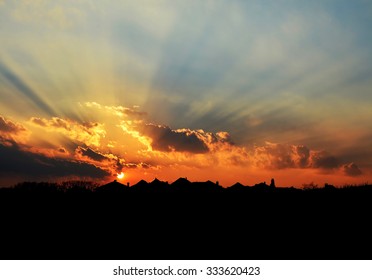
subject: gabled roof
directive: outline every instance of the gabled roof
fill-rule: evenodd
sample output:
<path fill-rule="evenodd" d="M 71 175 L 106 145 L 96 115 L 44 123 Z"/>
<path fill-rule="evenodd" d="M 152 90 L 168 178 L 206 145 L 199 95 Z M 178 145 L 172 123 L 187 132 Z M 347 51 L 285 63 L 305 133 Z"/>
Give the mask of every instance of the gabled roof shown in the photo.
<path fill-rule="evenodd" d="M 228 188 L 238 189 L 242 188 L 246 188 L 247 187 L 243 185 L 239 182 L 236 183 Z"/>
<path fill-rule="evenodd" d="M 132 188 L 135 188 L 148 186 L 149 183 L 148 182 L 144 180 L 140 180 L 139 182 L 132 186 Z"/>
<path fill-rule="evenodd" d="M 127 189 L 129 188 L 125 185 L 120 183 L 115 180 L 107 184 L 101 186 L 96 189 L 99 191 L 118 191 Z"/>
<path fill-rule="evenodd" d="M 180 177 L 180 178 L 173 182 L 171 185 L 187 185 L 192 183 L 188 180 L 187 179 L 187 178 Z"/>

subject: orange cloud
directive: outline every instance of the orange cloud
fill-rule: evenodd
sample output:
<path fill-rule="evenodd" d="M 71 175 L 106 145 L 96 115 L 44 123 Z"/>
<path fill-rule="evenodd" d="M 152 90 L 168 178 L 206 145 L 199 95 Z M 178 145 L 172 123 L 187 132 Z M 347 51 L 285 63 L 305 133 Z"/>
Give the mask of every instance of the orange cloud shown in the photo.
<path fill-rule="evenodd" d="M 22 125 L 5 118 L 2 116 L 0 116 L 0 142 L 4 144 L 9 141 L 13 141 L 21 143 L 25 143 L 27 140 L 30 134 L 30 132 Z"/>
<path fill-rule="evenodd" d="M 263 145 L 250 148 L 235 144 L 230 134 L 226 131 L 211 132 L 200 129 L 180 128 L 175 128 L 150 122 L 146 113 L 138 111 L 138 107 L 129 108 L 121 106 L 104 106 L 94 102 L 86 102 L 85 107 L 97 110 L 94 116 L 103 122 L 80 122 L 68 119 L 55 117 L 49 119 L 34 117 L 30 119 L 29 123 L 48 132 L 60 134 L 68 138 L 68 142 L 47 145 L 44 141 L 33 142 L 36 146 L 23 146 L 22 150 L 51 158 L 86 164 L 93 166 L 113 176 L 118 172 L 129 170 L 138 177 L 142 174 L 166 174 L 170 175 L 170 170 L 193 170 L 189 172 L 209 173 L 213 170 L 228 170 L 243 174 L 247 172 L 273 172 L 286 169 L 286 173 L 300 169 L 305 171 L 354 177 L 360 176 L 362 172 L 355 163 L 346 164 L 342 159 L 323 151 L 312 150 L 304 145 L 295 145 L 267 142 Z M 27 130 L 21 125 L 0 117 L 0 131 L 3 135 L 9 133 L 14 136 Z M 103 111 L 103 115 L 98 114 Z"/>
<path fill-rule="evenodd" d="M 264 146 L 255 147 L 252 156 L 254 160 L 256 166 L 265 168 L 274 169 L 297 168 L 304 168 L 309 167 L 310 152 L 308 148 L 303 146 L 287 145 L 280 144 L 276 143 L 267 142 Z"/>
<path fill-rule="evenodd" d="M 49 119 L 34 117 L 33 116 L 30 120 L 31 123 L 40 127 L 42 127 L 49 131 L 53 131 L 61 133 L 71 139 L 85 144 L 89 146 L 93 145 L 97 147 L 101 145 L 101 139 L 106 136 L 106 132 L 103 124 L 96 122 L 89 122 L 79 123 L 72 120 L 55 117 Z"/>
<path fill-rule="evenodd" d="M 142 162 L 129 162 L 117 155 L 110 153 L 106 154 L 90 148 L 86 148 L 79 146 L 75 150 L 75 156 L 74 154 L 75 159 L 79 160 L 79 161 L 88 163 L 96 166 L 108 172 L 113 175 L 119 172 L 121 172 L 125 169 L 146 168 L 150 168 L 150 165 Z"/>
<path fill-rule="evenodd" d="M 76 155 L 78 155 L 79 158 L 85 158 L 98 162 L 109 161 L 110 159 L 110 158 L 104 155 L 89 148 L 84 148 L 79 146 L 75 151 Z"/>
<path fill-rule="evenodd" d="M 177 129 L 173 129 L 167 126 L 150 123 L 146 123 L 142 120 L 127 120 L 121 122 L 122 129 L 143 144 L 148 148 L 137 152 L 140 158 L 145 158 L 158 166 L 168 167 L 177 166 L 207 168 L 222 166 L 229 166 L 244 167 L 250 169 L 277 170 L 288 169 L 309 169 L 336 174 L 342 165 L 342 160 L 323 151 L 310 150 L 306 145 L 293 145 L 267 142 L 262 146 L 257 146 L 252 149 L 248 149 L 244 147 L 235 145 L 231 136 L 228 132 L 218 132 L 214 133 L 201 130 L 194 130 L 187 128 Z M 362 173 L 357 166 L 344 165 L 342 174 L 349 176 L 356 176 Z"/>
<path fill-rule="evenodd" d="M 2 116 L 0 116 L 0 131 L 6 133 L 17 133 L 22 132 L 26 130 L 23 126 L 10 120 L 6 119 Z"/>
<path fill-rule="evenodd" d="M 342 159 L 323 151 L 312 150 L 304 145 L 295 145 L 267 142 L 263 145 L 250 148 L 235 144 L 230 134 L 225 131 L 211 132 L 200 129 L 174 128 L 145 121 L 142 114 L 131 114 L 116 106 L 102 106 L 98 104 L 89 105 L 110 114 L 111 119 L 107 119 L 107 123 L 89 122 L 80 122 L 56 117 L 48 119 L 35 117 L 31 118 L 28 123 L 49 133 L 61 134 L 68 139 L 62 143 L 57 140 L 50 143 L 42 139 L 35 141 L 31 132 L 22 125 L 0 116 L 0 151 L 2 157 L 9 157 L 11 166 L 3 166 L 2 169 L 17 174 L 20 165 L 31 170 L 42 178 L 56 175 L 56 180 L 69 178 L 68 172 L 73 176 L 83 176 L 83 178 L 112 178 L 121 172 L 126 173 L 126 180 L 133 182 L 140 179 L 165 176 L 166 181 L 182 176 L 192 176 L 196 179 L 210 179 L 233 183 L 249 176 L 251 181 L 264 179 L 267 174 L 281 180 L 301 183 L 319 180 L 327 182 L 331 174 L 333 183 L 346 181 L 345 176 L 349 177 L 349 182 L 363 178 L 362 170 L 354 163 L 345 163 Z M 35 170 L 48 164 L 48 173 Z M 28 179 L 33 175 L 25 172 Z M 83 170 L 72 170 L 79 167 Z"/>
<path fill-rule="evenodd" d="M 38 147 L 26 145 L 22 146 L 19 146 L 20 149 L 26 152 L 29 152 L 35 154 L 42 155 L 49 158 L 63 159 L 67 160 L 71 158 L 71 156 L 69 152 L 63 147 L 50 148 L 44 147 Z"/>
<path fill-rule="evenodd" d="M 306 168 L 311 169 L 317 169 L 329 172 L 337 172 L 340 167 L 343 171 L 344 175 L 351 176 L 357 176 L 362 174 L 361 170 L 354 163 L 350 164 L 342 164 L 340 159 L 324 151 L 314 151 L 303 145 L 288 145 L 266 142 L 266 146 L 255 147 L 253 157 L 256 166 L 264 168 L 275 169 L 280 169 L 293 168 L 302 169 Z"/>

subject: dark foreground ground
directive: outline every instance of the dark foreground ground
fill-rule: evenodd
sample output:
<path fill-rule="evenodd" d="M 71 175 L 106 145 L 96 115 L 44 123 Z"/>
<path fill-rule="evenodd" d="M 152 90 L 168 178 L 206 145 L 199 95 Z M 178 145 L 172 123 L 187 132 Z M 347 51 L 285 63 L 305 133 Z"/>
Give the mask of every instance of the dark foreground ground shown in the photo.
<path fill-rule="evenodd" d="M 63 190 L 46 185 L 30 184 L 21 185 L 17 188 L 0 190 L 1 239 L 0 258 L 5 259 L 372 259 L 372 234 L 371 230 L 372 196 L 372 186 L 363 186 L 343 189 L 325 188 L 305 191 L 287 188 L 254 187 L 250 188 L 239 186 L 228 189 L 196 187 L 193 189 L 180 185 L 172 189 L 159 187 L 155 190 L 148 185 L 135 189 L 122 188 L 117 182 L 103 188 L 92 190 L 80 187 Z"/>

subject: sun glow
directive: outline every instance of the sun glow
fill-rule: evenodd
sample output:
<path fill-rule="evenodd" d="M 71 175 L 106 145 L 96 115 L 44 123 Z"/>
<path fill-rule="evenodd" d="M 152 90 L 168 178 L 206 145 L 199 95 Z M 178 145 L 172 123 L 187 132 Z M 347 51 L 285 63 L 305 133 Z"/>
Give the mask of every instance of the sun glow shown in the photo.
<path fill-rule="evenodd" d="M 117 173 L 117 178 L 119 179 L 123 179 L 125 175 L 122 171 L 119 175 L 119 173 Z"/>

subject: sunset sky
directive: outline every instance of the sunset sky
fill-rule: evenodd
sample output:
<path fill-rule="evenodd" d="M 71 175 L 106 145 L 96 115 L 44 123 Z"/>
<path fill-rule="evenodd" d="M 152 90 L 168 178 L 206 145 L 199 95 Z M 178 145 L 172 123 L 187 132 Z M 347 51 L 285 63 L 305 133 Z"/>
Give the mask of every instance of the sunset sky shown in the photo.
<path fill-rule="evenodd" d="M 128 0 L 124 1 L 62 0 L 0 0 L 0 187 L 23 181 L 58 181 L 79 179 L 106 182 L 114 180 L 118 173 L 124 172 L 123 183 L 135 183 L 142 179 L 151 181 L 155 178 L 170 182 L 185 176 L 191 181 L 219 181 L 224 187 L 239 182 L 250 185 L 275 178 L 277 185 L 301 187 L 305 183 L 345 185 L 372 182 L 372 1 L 364 0 L 265 1 L 211 0 Z"/>

